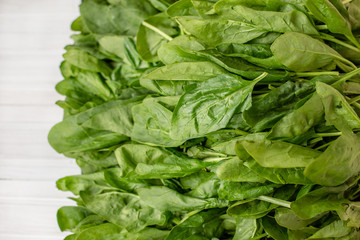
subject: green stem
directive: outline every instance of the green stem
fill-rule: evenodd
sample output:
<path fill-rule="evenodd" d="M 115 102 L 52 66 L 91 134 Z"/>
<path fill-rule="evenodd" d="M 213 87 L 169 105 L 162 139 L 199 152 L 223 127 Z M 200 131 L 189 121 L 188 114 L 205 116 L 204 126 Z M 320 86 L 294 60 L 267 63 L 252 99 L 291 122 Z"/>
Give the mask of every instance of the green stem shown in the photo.
<path fill-rule="evenodd" d="M 334 62 L 336 63 L 337 67 L 339 67 L 343 72 L 347 73 L 353 71 L 353 67 L 350 66 L 346 64 L 339 60 L 335 60 Z"/>
<path fill-rule="evenodd" d="M 256 240 L 261 239 L 268 236 L 268 234 L 267 233 L 263 233 L 263 234 L 256 236 L 248 240 Z"/>
<path fill-rule="evenodd" d="M 360 95 L 358 96 L 353 98 L 349 100 L 349 104 L 351 104 L 355 103 L 360 100 Z"/>
<path fill-rule="evenodd" d="M 316 135 L 320 137 L 328 137 L 341 136 L 342 132 L 333 132 L 331 133 L 317 133 Z"/>
<path fill-rule="evenodd" d="M 267 72 L 263 72 L 263 73 L 253 80 L 253 82 L 257 82 L 265 78 L 268 74 Z"/>
<path fill-rule="evenodd" d="M 355 102 L 351 104 L 353 105 L 353 106 L 359 109 L 360 109 L 360 104 L 356 102 Z"/>
<path fill-rule="evenodd" d="M 290 206 L 291 202 L 280 199 L 275 198 L 267 196 L 260 196 L 256 199 L 263 201 L 275 204 L 281 206 L 288 208 L 290 208 Z"/>
<path fill-rule="evenodd" d="M 239 135 L 244 136 L 250 134 L 247 132 L 239 129 L 235 129 L 234 132 Z"/>
<path fill-rule="evenodd" d="M 348 36 L 350 35 L 345 35 L 356 47 L 360 49 L 360 44 L 354 36 L 352 35 Z"/>
<path fill-rule="evenodd" d="M 327 30 L 328 28 L 328 26 L 326 25 L 317 25 L 315 26 L 317 30 Z"/>
<path fill-rule="evenodd" d="M 311 145 L 323 140 L 323 138 L 322 137 L 318 137 L 316 138 L 315 138 L 310 141 L 309 140 L 309 145 Z"/>
<path fill-rule="evenodd" d="M 333 42 L 350 49 L 359 53 L 360 53 L 360 49 L 357 48 L 340 40 L 339 40 L 332 36 L 324 33 L 322 33 L 318 36 L 315 37 L 319 37 L 319 38 Z"/>
<path fill-rule="evenodd" d="M 329 142 L 320 146 L 316 148 L 315 149 L 315 150 L 319 150 L 328 146 L 332 144 L 332 142 L 333 142 L 336 140 Z"/>
<path fill-rule="evenodd" d="M 301 77 L 313 77 L 323 75 L 329 75 L 338 76 L 339 74 L 339 72 L 335 71 L 326 71 L 322 72 L 301 72 L 295 73 L 296 76 Z"/>
<path fill-rule="evenodd" d="M 354 70 L 353 71 L 346 74 L 339 79 L 339 80 L 332 84 L 333 86 L 336 85 L 340 85 L 354 76 L 358 74 L 360 74 L 360 68 L 358 68 Z"/>
<path fill-rule="evenodd" d="M 211 157 L 203 159 L 203 162 L 221 162 L 219 161 L 230 159 L 230 157 Z"/>
<path fill-rule="evenodd" d="M 356 65 L 349 60 L 341 56 L 332 55 L 335 56 L 333 57 L 343 62 L 344 63 L 348 64 L 348 65 L 354 69 L 357 69 Z"/>
<path fill-rule="evenodd" d="M 142 25 L 148 28 L 157 33 L 166 39 L 170 41 L 174 39 L 159 29 L 154 26 L 150 24 L 145 21 L 144 22 L 143 20 Z"/>

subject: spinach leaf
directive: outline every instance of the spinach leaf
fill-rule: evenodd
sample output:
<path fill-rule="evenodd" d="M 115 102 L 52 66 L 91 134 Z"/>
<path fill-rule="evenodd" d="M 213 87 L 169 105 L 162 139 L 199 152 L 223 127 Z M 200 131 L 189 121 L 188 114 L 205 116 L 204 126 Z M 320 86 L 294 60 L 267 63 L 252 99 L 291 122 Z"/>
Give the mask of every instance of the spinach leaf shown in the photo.
<path fill-rule="evenodd" d="M 245 240 L 250 239 L 255 236 L 256 233 L 259 227 L 257 222 L 256 219 L 246 218 L 236 218 L 236 229 L 233 240 Z"/>
<path fill-rule="evenodd" d="M 188 196 L 181 194 L 176 191 L 166 187 L 162 186 L 153 186 L 149 187 L 136 189 L 142 201 L 143 201 L 150 206 L 161 211 L 170 211 L 174 212 L 179 211 L 189 211 L 206 209 L 215 208 L 223 208 L 229 206 L 229 201 L 221 199 L 216 198 L 212 198 L 202 199 Z"/>
<path fill-rule="evenodd" d="M 271 127 L 284 116 L 288 113 L 295 108 L 295 104 L 302 98 L 313 91 L 313 84 L 306 82 L 290 82 L 290 81 L 283 84 L 279 87 L 273 90 L 260 99 L 253 102 L 251 107 L 243 112 L 243 117 L 247 124 L 249 124 L 254 132 L 258 132 Z"/>
<path fill-rule="evenodd" d="M 324 83 L 318 82 L 316 85 L 316 90 L 323 104 L 325 112 L 325 117 L 328 124 L 334 125 L 337 129 L 342 130 L 349 129 L 360 128 L 360 119 L 356 113 L 348 103 L 342 94 L 332 87 Z"/>
<path fill-rule="evenodd" d="M 167 213 L 150 207 L 146 204 L 136 195 L 128 193 L 110 192 L 100 194 L 92 195 L 83 191 L 80 198 L 85 202 L 85 206 L 93 212 L 103 217 L 107 220 L 129 231 L 138 231 L 143 229 L 147 226 L 156 225 L 162 225 L 166 224 L 168 218 Z"/>
<path fill-rule="evenodd" d="M 132 112 L 134 120 L 134 126 L 132 130 L 131 137 L 134 140 L 140 142 L 154 144 L 158 146 L 175 147 L 181 145 L 182 141 L 175 140 L 171 138 L 170 134 L 172 113 L 172 109 L 168 109 L 171 104 L 173 109 L 173 104 L 176 104 L 179 98 L 177 97 L 159 97 L 157 98 L 149 98 L 145 99 L 142 103 L 137 105 L 132 108 Z"/>
<path fill-rule="evenodd" d="M 254 86 L 262 77 L 251 82 L 240 79 L 230 75 L 218 75 L 220 76 L 208 80 L 196 86 L 189 88 L 186 92 L 180 99 L 174 111 L 172 119 L 172 127 L 170 133 L 173 139 L 185 140 L 201 136 L 224 127 L 227 125 L 234 113 L 239 108 L 243 110 L 249 108 L 250 102 L 251 92 Z"/>
<path fill-rule="evenodd" d="M 338 53 L 333 49 L 324 43 L 319 40 L 315 39 L 310 36 L 301 33 L 291 32 L 286 32 L 275 40 L 271 46 L 271 50 L 277 60 L 285 66 L 294 71 L 298 72 L 315 70 L 324 67 L 329 64 L 333 61 L 338 60 L 350 65 L 350 66 L 354 66 L 349 60 L 345 59 Z"/>
<path fill-rule="evenodd" d="M 321 100 L 318 94 L 315 93 L 310 99 L 305 102 L 305 104 L 286 115 L 277 122 L 272 128 L 268 136 L 270 138 L 287 138 L 299 136 L 306 133 L 309 129 L 318 124 L 323 120 L 324 112 L 323 105 L 321 104 Z"/>
<path fill-rule="evenodd" d="M 231 1 L 225 1 L 223 0 L 218 2 L 215 6 L 215 11 L 219 13 L 221 17 L 237 21 L 246 22 L 259 26 L 263 29 L 270 32 L 298 32 L 313 35 L 319 34 L 316 29 L 308 18 L 303 12 L 295 10 L 289 11 L 263 11 L 251 8 L 240 1 L 238 4 L 234 3 Z"/>
<path fill-rule="evenodd" d="M 182 177 L 193 173 L 213 164 L 209 162 L 204 162 L 200 160 L 190 158 L 183 154 L 174 152 L 163 148 L 133 143 L 129 143 L 121 146 L 115 152 L 116 157 L 118 160 L 123 177 L 146 179 L 163 179 L 177 177 Z"/>
<path fill-rule="evenodd" d="M 314 239 L 333 238 L 340 238 L 345 236 L 349 234 L 351 230 L 351 228 L 347 227 L 345 222 L 344 222 L 340 220 L 333 222 L 317 231 L 317 232 L 308 238 L 309 239 Z"/>
<path fill-rule="evenodd" d="M 110 33 L 122 35 L 135 35 L 142 21 L 148 17 L 155 14 L 157 11 L 148 1 L 144 0 L 130 2 L 125 0 L 115 0 L 111 1 L 99 0 L 85 0 L 80 6 L 80 12 L 82 17 L 82 21 L 91 32 L 101 34 L 108 34 Z"/>
<path fill-rule="evenodd" d="M 284 142 L 280 141 L 262 140 L 245 140 L 237 142 L 246 150 L 248 154 L 252 156 L 261 166 L 269 168 L 286 168 L 305 167 L 314 159 L 320 155 L 320 152 L 304 147 L 294 144 Z"/>
<path fill-rule="evenodd" d="M 189 239 L 210 239 L 216 237 L 220 237 L 225 229 L 221 226 L 223 221 L 220 217 L 225 211 L 221 209 L 211 209 L 206 211 L 202 211 L 189 217 L 172 229 L 166 240 Z"/>
<path fill-rule="evenodd" d="M 161 13 L 156 15 L 152 16 L 144 21 L 141 25 L 137 33 L 137 50 L 143 59 L 149 62 L 154 62 L 158 60 L 157 55 L 157 51 L 161 45 L 167 41 L 173 39 L 170 37 L 177 34 L 177 30 L 176 28 L 177 24 L 172 20 L 164 13 Z"/>
<path fill-rule="evenodd" d="M 343 132 L 341 136 L 336 140 L 320 155 L 316 158 L 305 168 L 304 175 L 315 183 L 320 184 L 326 186 L 336 186 L 341 184 L 353 176 L 357 175 L 360 170 L 360 163 L 359 165 L 360 157 L 360 151 L 359 147 L 360 141 L 360 137 L 355 134 L 347 132 Z"/>
<path fill-rule="evenodd" d="M 354 44 L 359 47 L 360 45 L 358 41 L 355 38 L 351 30 L 351 25 L 349 19 L 349 15 L 347 11 L 341 1 L 335 0 L 317 0 L 313 1 L 307 0 L 305 2 L 307 7 L 312 13 L 316 18 L 323 22 L 327 25 L 329 30 L 333 33 L 343 34 Z"/>
<path fill-rule="evenodd" d="M 247 23 L 230 20 L 220 19 L 200 19 L 196 17 L 186 16 L 181 17 L 176 17 L 176 19 L 185 30 L 200 40 L 204 42 L 208 45 L 214 47 L 222 43 L 244 43 L 248 42 L 265 34 L 267 31 L 255 25 Z"/>

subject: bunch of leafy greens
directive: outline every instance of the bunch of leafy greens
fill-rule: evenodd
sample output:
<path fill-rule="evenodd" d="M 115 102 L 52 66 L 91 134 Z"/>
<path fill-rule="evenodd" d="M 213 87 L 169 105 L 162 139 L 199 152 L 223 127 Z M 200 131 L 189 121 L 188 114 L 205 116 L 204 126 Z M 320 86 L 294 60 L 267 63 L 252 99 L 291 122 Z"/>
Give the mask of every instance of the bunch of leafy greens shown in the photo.
<path fill-rule="evenodd" d="M 146 240 L 265 239 L 286 240 L 315 239 L 360 239 L 360 213 L 360 117 L 360 1 L 318 0 L 84 0 L 80 6 L 81 16 L 73 22 L 72 29 L 78 33 L 72 36 L 75 44 L 67 46 L 61 69 L 64 80 L 57 84 L 56 90 L 67 98 L 56 103 L 64 109 L 64 120 L 53 127 L 49 134 L 49 142 L 56 151 L 74 159 L 82 171 L 81 175 L 64 177 L 56 182 L 60 190 L 73 192 L 77 206 L 62 207 L 57 214 L 60 230 L 73 232 L 65 240 L 108 240 L 129 239 Z"/>

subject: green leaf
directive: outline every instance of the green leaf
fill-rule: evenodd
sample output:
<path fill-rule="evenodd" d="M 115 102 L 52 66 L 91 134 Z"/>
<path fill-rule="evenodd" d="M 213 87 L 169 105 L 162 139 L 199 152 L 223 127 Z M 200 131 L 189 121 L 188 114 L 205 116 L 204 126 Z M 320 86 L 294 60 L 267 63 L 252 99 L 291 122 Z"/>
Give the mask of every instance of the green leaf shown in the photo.
<path fill-rule="evenodd" d="M 64 206 L 59 209 L 57 213 L 57 219 L 59 227 L 61 231 L 70 231 L 74 232 L 74 231 L 80 222 L 88 216 L 93 214 L 89 210 L 83 207 L 68 206 Z"/>
<path fill-rule="evenodd" d="M 360 45 L 352 34 L 350 21 L 349 20 L 349 15 L 342 2 L 337 0 L 307 0 L 305 2 L 307 7 L 315 17 L 326 24 L 329 30 L 333 33 L 343 34 L 352 42 L 359 47 Z"/>
<path fill-rule="evenodd" d="M 262 178 L 246 166 L 245 166 L 243 161 L 236 157 L 234 157 L 230 159 L 225 161 L 220 165 L 217 167 L 216 172 L 217 175 L 220 179 L 229 181 L 234 182 L 264 182 L 265 180 L 266 179 Z"/>
<path fill-rule="evenodd" d="M 208 166 L 213 165 L 213 163 L 205 162 L 197 159 L 193 159 L 179 153 L 162 148 L 133 143 L 125 144 L 118 148 L 115 152 L 117 158 L 122 172 L 122 176 L 130 178 L 151 179 L 162 179 L 187 176 Z"/>
<path fill-rule="evenodd" d="M 229 19 L 241 22 L 245 22 L 256 25 L 261 29 L 271 32 L 279 32 L 283 33 L 288 32 L 298 32 L 307 34 L 312 35 L 317 35 L 318 33 L 314 26 L 308 18 L 303 12 L 295 10 L 287 11 L 263 11 L 251 8 L 252 6 L 247 6 L 239 0 L 238 3 L 232 1 L 219 1 L 215 6 L 215 12 L 219 13 L 222 18 Z"/>
<path fill-rule="evenodd" d="M 334 238 L 339 238 L 347 235 L 351 232 L 351 228 L 347 227 L 345 222 L 339 220 L 333 222 L 317 231 L 317 232 L 308 238 L 309 239 L 315 239 Z"/>
<path fill-rule="evenodd" d="M 170 134 L 171 124 L 172 112 L 169 108 L 169 104 L 176 105 L 179 97 L 158 97 L 156 98 L 146 98 L 142 103 L 137 105 L 132 108 L 132 112 L 134 120 L 134 126 L 132 130 L 131 137 L 133 140 L 144 143 L 148 143 L 159 146 L 171 147 L 175 147 L 181 145 L 182 141 L 175 140 L 171 138 Z"/>
<path fill-rule="evenodd" d="M 152 16 L 142 23 L 137 33 L 137 40 L 136 44 L 137 46 L 137 50 L 142 58 L 143 59 L 149 62 L 153 62 L 158 61 L 157 52 L 161 45 L 172 39 L 171 36 L 176 35 L 178 31 L 176 28 L 177 24 L 166 15 L 163 13 L 161 13 L 156 15 Z"/>
<path fill-rule="evenodd" d="M 355 134 L 347 132 L 343 132 L 341 136 L 336 140 L 319 156 L 315 159 L 305 168 L 304 175 L 315 183 L 320 184 L 324 186 L 336 186 L 341 184 L 353 176 L 356 176 L 360 171 L 360 150 L 358 146 L 360 145 L 360 137 Z"/>
<path fill-rule="evenodd" d="M 243 113 L 243 117 L 247 124 L 249 124 L 254 132 L 258 132 L 268 128 L 270 128 L 284 116 L 288 113 L 295 109 L 297 102 L 307 95 L 312 92 L 314 87 L 312 83 L 298 81 L 296 82 L 291 82 L 289 81 L 274 89 L 263 97 L 258 100 L 253 102 L 251 107 Z"/>
<path fill-rule="evenodd" d="M 224 230 L 222 226 L 221 226 L 223 221 L 220 217 L 224 212 L 224 210 L 218 209 L 212 209 L 200 212 L 190 216 L 182 222 L 174 227 L 171 231 L 169 235 L 165 240 L 192 239 L 210 239 L 216 237 L 221 237 Z"/>
<path fill-rule="evenodd" d="M 85 204 L 85 206 L 93 212 L 101 216 L 107 220 L 129 231 L 138 231 L 143 229 L 147 226 L 156 225 L 164 225 L 167 221 L 167 217 L 166 213 L 150 207 L 146 204 L 136 195 L 128 193 L 112 192 L 103 193 L 101 194 L 91 195 L 85 192 L 81 192 L 81 197 Z"/>
<path fill-rule="evenodd" d="M 286 228 L 279 226 L 273 218 L 269 217 L 265 217 L 261 219 L 262 225 L 266 233 L 274 239 L 277 240 L 285 240 L 289 239 Z"/>
<path fill-rule="evenodd" d="M 321 154 L 321 152 L 312 149 L 289 143 L 280 141 L 262 140 L 244 140 L 238 142 L 259 164 L 264 167 L 271 168 L 286 168 L 305 167 L 313 160 Z"/>
<path fill-rule="evenodd" d="M 248 108 L 251 102 L 251 93 L 254 86 L 260 79 L 251 82 L 242 80 L 230 75 L 218 75 L 220 76 L 208 80 L 198 85 L 188 89 L 184 95 L 180 99 L 173 113 L 171 130 L 170 134 L 173 139 L 185 140 L 202 136 L 213 131 L 226 127 L 231 118 L 236 110 L 240 109 L 244 110 Z"/>
<path fill-rule="evenodd" d="M 285 208 L 276 208 L 275 219 L 277 223 L 277 224 L 288 229 L 295 230 L 300 230 L 321 218 L 324 216 L 320 214 L 320 215 L 313 218 L 304 220 L 295 215 L 295 214 L 291 209 Z"/>
<path fill-rule="evenodd" d="M 329 125 L 333 125 L 341 131 L 349 128 L 352 129 L 356 128 L 360 128 L 360 119 L 352 107 L 347 102 L 343 95 L 334 88 L 326 84 L 321 82 L 316 82 L 316 91 L 320 97 L 324 107 L 326 120 Z"/>
<path fill-rule="evenodd" d="M 323 106 L 320 99 L 319 95 L 315 93 L 310 99 L 305 102 L 305 104 L 292 112 L 286 115 L 279 121 L 274 125 L 270 132 L 268 136 L 270 138 L 289 138 L 299 136 L 306 133 L 310 129 L 318 124 L 323 120 L 324 112 Z"/>
<path fill-rule="evenodd" d="M 74 195 L 79 195 L 81 191 L 84 191 L 90 188 L 99 187 L 100 192 L 103 188 L 108 188 L 105 183 L 104 180 L 104 176 L 103 172 L 95 172 L 97 173 L 78 175 L 76 175 L 64 177 L 58 180 L 57 179 L 56 185 L 59 190 L 66 191 L 71 191 Z"/>
<path fill-rule="evenodd" d="M 338 213 L 340 217 L 343 221 L 346 221 L 346 225 L 349 227 L 359 228 L 360 226 L 360 202 L 352 202 L 347 204 L 346 204 L 342 210 L 338 211 Z"/>
<path fill-rule="evenodd" d="M 142 201 L 143 201 L 150 206 L 161 211 L 170 211 L 174 212 L 179 211 L 189 211 L 206 209 L 213 208 L 220 208 L 227 207 L 230 203 L 226 200 L 215 198 L 200 199 L 200 198 L 191 197 L 181 194 L 176 191 L 166 187 L 162 186 L 153 186 L 149 187 L 136 189 Z"/>
<path fill-rule="evenodd" d="M 251 198 L 255 198 L 260 196 L 262 195 L 266 195 L 271 193 L 274 192 L 275 188 L 279 186 L 279 185 L 271 183 L 255 183 L 247 182 L 239 183 L 226 181 L 222 181 L 219 189 L 218 190 L 219 197 L 220 199 L 224 199 L 232 201 L 237 201 Z"/>
<path fill-rule="evenodd" d="M 343 198 L 342 190 L 344 191 L 343 187 L 332 188 L 328 187 L 322 187 L 307 194 L 297 199 L 291 203 L 291 208 L 294 213 L 299 217 L 303 219 L 308 219 L 316 217 L 318 215 L 328 211 L 340 211 L 343 209 L 343 205 L 349 201 Z"/>
<path fill-rule="evenodd" d="M 242 22 L 235 21 L 231 20 L 219 19 L 200 19 L 196 17 L 185 16 L 183 17 L 176 17 L 176 19 L 185 30 L 187 32 L 204 42 L 210 46 L 214 47 L 222 43 L 244 43 L 248 42 L 265 34 L 267 31 L 258 26 Z"/>
<path fill-rule="evenodd" d="M 246 218 L 236 218 L 236 230 L 234 235 L 233 240 L 246 240 L 250 239 L 255 236 L 256 233 L 259 227 L 258 226 L 256 219 Z"/>
<path fill-rule="evenodd" d="M 123 236 L 122 229 L 111 223 L 106 223 L 100 225 L 89 228 L 79 234 L 76 238 L 76 240 L 86 240 L 90 239 L 109 240 L 113 240 L 126 239 Z"/>
<path fill-rule="evenodd" d="M 158 93 L 162 95 L 170 95 L 174 96 L 183 94 L 185 89 L 188 85 L 207 80 L 215 77 L 220 74 L 228 73 L 223 69 L 214 63 L 208 62 L 183 62 L 181 63 L 176 63 L 160 67 L 154 70 L 143 76 L 140 80 L 140 84 L 144 87 L 148 89 Z"/>
<path fill-rule="evenodd" d="M 119 0 L 108 1 L 102 0 L 84 0 L 80 6 L 80 12 L 82 17 L 82 21 L 91 32 L 101 34 L 110 34 L 110 33 L 122 35 L 135 35 L 142 21 L 148 17 L 156 13 L 156 9 L 146 0 L 133 1 Z"/>
<path fill-rule="evenodd" d="M 278 61 L 290 69 L 297 72 L 315 70 L 323 67 L 331 63 L 332 61 L 337 60 L 343 61 L 349 65 L 349 61 L 343 58 L 341 55 L 324 43 L 307 35 L 301 33 L 291 32 L 286 32 L 275 40 L 271 46 L 271 50 Z"/>

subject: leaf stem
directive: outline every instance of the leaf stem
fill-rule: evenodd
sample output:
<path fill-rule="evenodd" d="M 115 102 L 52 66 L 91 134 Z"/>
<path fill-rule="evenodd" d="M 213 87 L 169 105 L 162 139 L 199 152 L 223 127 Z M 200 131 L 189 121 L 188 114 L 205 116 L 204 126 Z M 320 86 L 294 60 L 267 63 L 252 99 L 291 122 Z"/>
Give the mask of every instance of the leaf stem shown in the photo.
<path fill-rule="evenodd" d="M 280 199 L 275 198 L 267 196 L 260 196 L 258 197 L 257 198 L 257 199 L 263 201 L 275 204 L 281 206 L 288 208 L 290 208 L 290 206 L 291 202 Z"/>
<path fill-rule="evenodd" d="M 326 25 L 317 25 L 315 26 L 317 30 L 327 30 L 328 28 L 328 26 Z"/>
<path fill-rule="evenodd" d="M 333 42 L 350 49 L 359 53 L 360 53 L 360 49 L 357 48 L 340 40 L 339 40 L 332 36 L 324 33 L 320 33 L 320 35 L 315 37 L 319 37 L 319 38 Z"/>
<path fill-rule="evenodd" d="M 348 36 L 350 35 L 345 35 L 356 47 L 360 49 L 360 44 L 354 36 L 352 35 Z"/>
<path fill-rule="evenodd" d="M 353 98 L 348 101 L 350 105 L 351 104 L 355 103 L 360 100 L 360 95 L 358 96 Z"/>
<path fill-rule="evenodd" d="M 143 25 L 148 28 L 157 33 L 166 39 L 170 41 L 174 39 L 159 29 L 154 26 L 150 24 L 145 21 L 143 21 L 142 24 Z"/>
<path fill-rule="evenodd" d="M 333 132 L 331 133 L 317 133 L 316 135 L 320 137 L 328 137 L 341 136 L 342 132 Z"/>
<path fill-rule="evenodd" d="M 315 138 L 310 141 L 309 140 L 309 145 L 316 144 L 318 142 L 323 140 L 323 138 L 322 137 L 319 137 Z"/>
<path fill-rule="evenodd" d="M 331 85 L 335 86 L 333 85 L 339 85 L 343 83 L 354 76 L 358 74 L 360 74 L 360 68 L 358 68 L 354 70 L 353 71 L 348 73 L 343 76 L 338 80 L 334 83 Z"/>
<path fill-rule="evenodd" d="M 359 109 L 360 109 L 360 104 L 356 102 L 355 102 L 351 104 L 353 105 L 353 106 Z"/>
<path fill-rule="evenodd" d="M 347 65 L 353 68 L 353 69 L 357 69 L 356 65 L 349 60 L 341 56 L 340 57 L 335 55 L 333 55 L 335 58 L 344 63 L 349 64 Z"/>
<path fill-rule="evenodd" d="M 316 148 L 315 149 L 315 150 L 319 150 L 328 146 L 332 144 L 332 142 L 333 142 L 336 140 L 329 142 L 322 145 Z"/>
<path fill-rule="evenodd" d="M 342 5 L 343 3 L 344 5 L 348 3 L 352 2 L 352 0 L 346 0 L 342 1 Z"/>
<path fill-rule="evenodd" d="M 250 134 L 247 132 L 239 129 L 235 129 L 234 132 L 239 135 L 244 136 Z"/>
<path fill-rule="evenodd" d="M 221 162 L 219 161 L 230 159 L 230 157 L 211 157 L 207 158 L 205 158 L 204 157 L 203 162 Z"/>
<path fill-rule="evenodd" d="M 267 233 L 263 233 L 263 234 L 256 236 L 248 240 L 256 240 L 261 239 L 268 236 L 268 234 Z"/>
<path fill-rule="evenodd" d="M 253 82 L 257 82 L 265 78 L 268 74 L 267 72 L 263 72 L 263 73 L 253 80 Z"/>
<path fill-rule="evenodd" d="M 325 71 L 323 72 L 301 72 L 295 73 L 296 76 L 301 77 L 313 77 L 322 75 L 326 75 L 339 76 L 339 72 L 337 71 Z"/>

